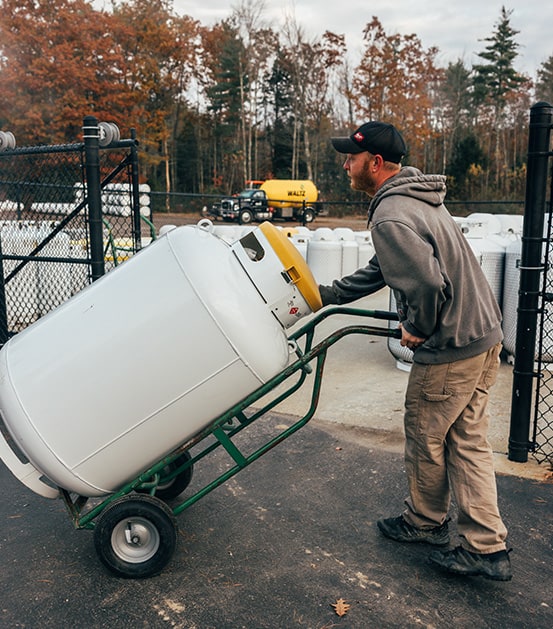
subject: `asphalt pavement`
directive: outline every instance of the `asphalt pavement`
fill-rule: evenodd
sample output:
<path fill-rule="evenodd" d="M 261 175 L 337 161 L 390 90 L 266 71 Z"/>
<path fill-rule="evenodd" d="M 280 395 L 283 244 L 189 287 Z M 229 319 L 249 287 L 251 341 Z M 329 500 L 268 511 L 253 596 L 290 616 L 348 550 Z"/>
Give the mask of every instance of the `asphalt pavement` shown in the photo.
<path fill-rule="evenodd" d="M 107 572 L 95 553 L 92 531 L 75 531 L 61 501 L 44 499 L 22 486 L 0 462 L 0 477 L 4 491 L 0 507 L 0 627 L 83 628 L 283 629 L 376 628 L 553 628 L 553 488 L 550 469 L 531 461 L 527 464 L 512 464 L 507 459 L 511 367 L 504 362 L 491 400 L 492 422 L 490 437 L 496 456 L 500 510 L 509 530 L 513 579 L 506 583 L 446 575 L 426 560 L 431 548 L 425 545 L 402 545 L 380 536 L 375 520 L 402 512 L 406 488 L 402 451 L 401 415 L 406 372 L 398 369 L 383 337 L 345 338 L 329 350 L 319 405 L 314 418 L 303 428 L 178 516 L 178 546 L 170 563 L 160 575 L 144 580 L 120 579 Z M 294 398 L 252 425 L 243 437 L 245 446 L 253 445 L 296 421 L 309 397 L 303 387 Z M 225 453 L 215 453 L 196 467 L 190 490 L 229 465 Z M 363 306 L 381 308 L 386 295 L 380 295 Z M 333 606 L 342 598 L 349 607 L 341 617 Z M 322 336 L 346 321 L 339 320 L 320 330 Z"/>

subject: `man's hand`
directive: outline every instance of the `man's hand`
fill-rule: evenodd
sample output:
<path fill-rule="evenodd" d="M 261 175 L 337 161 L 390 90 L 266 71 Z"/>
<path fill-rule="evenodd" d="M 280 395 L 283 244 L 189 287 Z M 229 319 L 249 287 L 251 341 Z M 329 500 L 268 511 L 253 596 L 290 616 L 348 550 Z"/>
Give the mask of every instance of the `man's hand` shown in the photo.
<path fill-rule="evenodd" d="M 406 331 L 400 322 L 399 327 L 401 330 L 402 336 L 400 341 L 400 345 L 412 350 L 416 349 L 423 344 L 426 339 L 424 338 L 415 336 Z"/>

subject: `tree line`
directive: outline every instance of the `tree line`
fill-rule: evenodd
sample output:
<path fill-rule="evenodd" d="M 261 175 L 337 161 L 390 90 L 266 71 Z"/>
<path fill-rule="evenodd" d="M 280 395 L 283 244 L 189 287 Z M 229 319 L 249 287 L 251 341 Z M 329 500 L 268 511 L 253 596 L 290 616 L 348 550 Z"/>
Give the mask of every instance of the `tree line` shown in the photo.
<path fill-rule="evenodd" d="M 461 59 L 440 68 L 437 47 L 424 48 L 416 34 L 388 33 L 376 16 L 363 27 L 362 55 L 352 68 L 344 36 L 328 31 L 310 40 L 293 16 L 277 28 L 265 21 L 263 0 L 241 0 L 225 19 L 208 28 L 190 16 L 177 15 L 170 0 L 144 0 L 114 1 L 109 10 L 100 10 L 84 0 L 0 0 L 0 129 L 14 132 L 19 146 L 73 142 L 80 137 L 83 117 L 89 114 L 118 125 L 124 137 L 130 128 L 136 129 L 143 178 L 155 191 L 220 194 L 237 193 L 249 179 L 312 178 L 327 201 L 359 200 L 359 195 L 350 189 L 328 137 L 348 132 L 369 118 L 395 123 L 407 139 L 408 153 L 403 163 L 447 175 L 450 199 L 522 199 L 524 195 L 529 107 L 537 100 L 553 101 L 553 55 L 539 67 L 535 80 L 516 71 L 519 32 L 511 26 L 512 12 L 503 7 L 488 37 L 480 42 L 479 63 L 469 66 Z"/>

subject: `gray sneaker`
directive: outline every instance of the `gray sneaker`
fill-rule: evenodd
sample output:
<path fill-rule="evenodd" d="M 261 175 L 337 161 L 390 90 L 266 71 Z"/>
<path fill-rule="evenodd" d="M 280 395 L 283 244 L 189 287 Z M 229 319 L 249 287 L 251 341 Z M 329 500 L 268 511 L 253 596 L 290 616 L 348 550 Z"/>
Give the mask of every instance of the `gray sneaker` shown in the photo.
<path fill-rule="evenodd" d="M 456 574 L 470 576 L 482 576 L 489 579 L 501 581 L 511 581 L 512 575 L 509 554 L 510 551 L 504 550 L 488 554 L 473 553 L 459 546 L 454 549 L 447 551 L 433 551 L 429 556 L 429 560 L 433 563 L 445 569 L 449 572 Z"/>
<path fill-rule="evenodd" d="M 448 519 L 442 525 L 434 527 L 418 528 L 410 524 L 404 520 L 403 516 L 398 517 L 384 519 L 377 521 L 377 525 L 380 531 L 387 537 L 396 541 L 404 542 L 425 543 L 441 546 L 449 544 Z"/>

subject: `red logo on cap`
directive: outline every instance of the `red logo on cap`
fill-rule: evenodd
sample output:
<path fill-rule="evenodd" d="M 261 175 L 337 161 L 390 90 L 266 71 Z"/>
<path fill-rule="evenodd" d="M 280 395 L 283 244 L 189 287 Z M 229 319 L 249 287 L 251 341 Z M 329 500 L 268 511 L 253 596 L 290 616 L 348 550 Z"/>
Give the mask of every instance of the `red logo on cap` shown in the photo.
<path fill-rule="evenodd" d="M 353 135 L 355 136 L 353 136 L 356 141 L 361 142 L 365 139 L 362 133 L 360 132 L 358 132 Z"/>
<path fill-rule="evenodd" d="M 291 307 L 293 308 L 290 308 L 289 313 L 291 315 L 295 315 L 299 312 L 299 308 L 295 307 Z"/>

